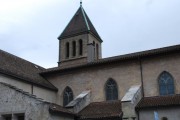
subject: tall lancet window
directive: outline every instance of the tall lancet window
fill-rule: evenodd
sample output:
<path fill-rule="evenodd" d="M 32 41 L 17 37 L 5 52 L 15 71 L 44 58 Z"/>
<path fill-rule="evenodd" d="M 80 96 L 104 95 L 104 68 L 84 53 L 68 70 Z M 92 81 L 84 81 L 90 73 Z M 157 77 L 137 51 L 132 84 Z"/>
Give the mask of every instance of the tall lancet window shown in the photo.
<path fill-rule="evenodd" d="M 83 52 L 83 43 L 81 39 L 79 41 L 79 55 L 82 56 Z"/>
<path fill-rule="evenodd" d="M 69 58 L 69 42 L 67 42 L 66 45 L 66 58 Z"/>
<path fill-rule="evenodd" d="M 71 88 L 70 87 L 66 87 L 63 94 L 63 106 L 65 106 L 73 100 L 73 92 Z"/>
<path fill-rule="evenodd" d="M 118 98 L 118 91 L 116 82 L 112 79 L 110 78 L 106 83 L 105 88 L 106 96 L 106 100 L 117 100 Z"/>
<path fill-rule="evenodd" d="M 73 46 L 72 52 L 73 54 L 71 55 L 76 56 L 76 41 L 73 41 L 72 44 L 72 48 Z"/>
<path fill-rule="evenodd" d="M 174 94 L 174 80 L 171 74 L 165 71 L 161 73 L 158 80 L 159 80 L 159 89 L 160 95 L 169 95 Z"/>

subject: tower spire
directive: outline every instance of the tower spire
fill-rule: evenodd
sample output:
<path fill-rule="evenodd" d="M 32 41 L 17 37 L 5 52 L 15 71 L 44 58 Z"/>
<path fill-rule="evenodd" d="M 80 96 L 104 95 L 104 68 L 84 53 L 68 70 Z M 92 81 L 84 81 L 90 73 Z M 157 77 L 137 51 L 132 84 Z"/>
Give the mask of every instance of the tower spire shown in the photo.
<path fill-rule="evenodd" d="M 82 0 L 80 0 L 80 6 L 82 6 Z"/>

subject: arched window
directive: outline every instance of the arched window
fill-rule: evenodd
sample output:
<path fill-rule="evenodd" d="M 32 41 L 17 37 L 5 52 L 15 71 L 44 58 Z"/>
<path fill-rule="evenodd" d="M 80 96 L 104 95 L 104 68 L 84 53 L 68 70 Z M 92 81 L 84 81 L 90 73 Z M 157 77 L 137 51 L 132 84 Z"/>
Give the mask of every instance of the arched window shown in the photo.
<path fill-rule="evenodd" d="M 81 39 L 79 41 L 79 55 L 82 55 L 83 51 L 83 43 Z"/>
<path fill-rule="evenodd" d="M 63 94 L 63 105 L 65 106 L 73 100 L 73 92 L 70 87 L 66 87 Z"/>
<path fill-rule="evenodd" d="M 73 50 L 72 48 L 73 51 L 72 52 L 73 54 L 71 55 L 76 56 L 76 42 L 74 40 L 72 44 Z"/>
<path fill-rule="evenodd" d="M 97 43 L 96 46 L 96 56 L 97 58 L 95 59 L 99 59 L 99 47 Z"/>
<path fill-rule="evenodd" d="M 69 43 L 67 41 L 66 46 L 66 58 L 69 58 Z"/>
<path fill-rule="evenodd" d="M 160 95 L 167 95 L 174 94 L 174 81 L 172 75 L 169 73 L 164 71 L 164 72 L 161 73 L 159 77 L 159 87 Z"/>
<path fill-rule="evenodd" d="M 106 83 L 105 88 L 106 96 L 106 100 L 117 100 L 118 98 L 118 93 L 117 86 L 116 82 L 112 79 L 109 79 Z"/>

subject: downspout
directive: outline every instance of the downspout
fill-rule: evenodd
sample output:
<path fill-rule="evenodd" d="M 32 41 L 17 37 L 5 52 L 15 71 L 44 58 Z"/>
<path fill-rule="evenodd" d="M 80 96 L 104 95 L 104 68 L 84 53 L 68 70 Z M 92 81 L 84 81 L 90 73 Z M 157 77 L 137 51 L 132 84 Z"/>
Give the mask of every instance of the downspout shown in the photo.
<path fill-rule="evenodd" d="M 142 93 L 142 97 L 144 97 L 144 87 L 143 76 L 143 72 L 142 61 L 140 57 L 137 59 L 139 59 L 140 69 L 141 79 L 142 91 L 141 89 Z"/>
<path fill-rule="evenodd" d="M 31 84 L 31 93 L 33 96 L 33 84 Z"/>
<path fill-rule="evenodd" d="M 139 111 L 137 111 L 138 116 L 138 120 L 140 120 L 139 115 Z"/>

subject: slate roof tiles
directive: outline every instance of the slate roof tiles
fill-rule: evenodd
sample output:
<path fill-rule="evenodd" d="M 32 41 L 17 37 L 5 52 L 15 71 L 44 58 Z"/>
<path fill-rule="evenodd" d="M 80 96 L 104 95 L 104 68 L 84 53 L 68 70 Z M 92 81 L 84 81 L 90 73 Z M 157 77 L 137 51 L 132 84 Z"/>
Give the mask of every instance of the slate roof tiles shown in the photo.
<path fill-rule="evenodd" d="M 57 91 L 57 88 L 53 85 L 47 80 L 43 78 L 43 77 L 39 75 L 39 72 L 43 72 L 41 71 L 46 70 L 42 67 L 37 65 L 23 59 L 6 52 L 2 50 L 0 50 L 0 73 L 2 73 L 10 76 L 13 77 L 17 78 L 18 80 L 22 80 L 22 81 L 37 85 L 43 87 L 53 90 Z"/>
<path fill-rule="evenodd" d="M 73 17 L 70 21 L 69 23 L 61 34 L 58 38 L 59 40 L 70 37 L 75 36 L 80 34 L 89 33 L 95 36 L 98 40 L 102 42 L 102 41 L 100 37 L 92 23 L 84 10 L 82 6 L 81 5 Z"/>

